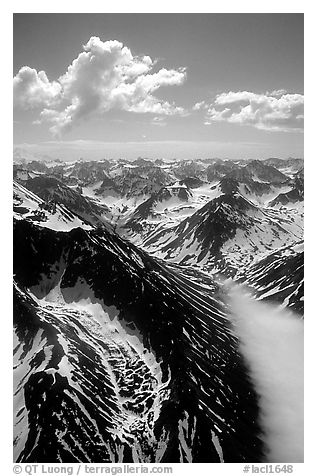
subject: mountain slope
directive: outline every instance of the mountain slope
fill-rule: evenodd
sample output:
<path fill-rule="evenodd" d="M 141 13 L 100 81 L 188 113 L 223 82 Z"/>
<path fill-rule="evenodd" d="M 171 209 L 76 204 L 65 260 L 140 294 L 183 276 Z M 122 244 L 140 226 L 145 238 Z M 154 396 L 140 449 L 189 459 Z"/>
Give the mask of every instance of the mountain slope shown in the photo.
<path fill-rule="evenodd" d="M 146 237 L 150 232 L 170 228 L 180 223 L 186 218 L 190 216 L 202 206 L 213 198 L 220 196 L 223 192 L 221 185 L 219 184 L 212 186 L 194 178 L 189 178 L 184 180 L 162 188 L 156 193 L 152 194 L 149 198 L 140 204 L 128 218 L 122 220 L 119 229 L 121 234 L 136 244 L 142 243 L 142 239 Z"/>
<path fill-rule="evenodd" d="M 90 199 L 82 195 L 76 190 L 66 185 L 54 177 L 48 176 L 42 176 L 30 179 L 24 182 L 24 186 L 29 190 L 40 197 L 44 201 L 54 202 L 65 205 L 66 207 L 86 221 L 94 225 L 100 225 L 110 228 L 111 215 L 109 209 L 104 205 L 95 203 Z"/>
<path fill-rule="evenodd" d="M 176 227 L 150 234 L 144 241 L 143 247 L 161 258 L 184 264 L 194 264 L 214 266 L 226 266 L 230 269 L 237 269 L 242 265 L 249 265 L 254 258 L 265 254 L 273 248 L 279 248 L 287 243 L 294 243 L 302 238 L 302 231 L 299 225 L 293 223 L 287 219 L 281 220 L 280 216 L 273 211 L 262 209 L 246 199 L 233 187 L 231 193 L 226 193 L 211 201 Z"/>
<path fill-rule="evenodd" d="M 80 227 L 84 229 L 91 229 L 89 223 L 82 220 L 63 205 L 49 200 L 45 201 L 15 181 L 13 187 L 13 209 L 15 220 L 24 219 L 58 231 L 69 231 L 70 229 Z"/>
<path fill-rule="evenodd" d="M 241 273 L 244 275 L 241 281 L 251 286 L 256 290 L 256 294 L 259 299 L 268 301 L 279 304 L 283 307 L 288 307 L 300 315 L 304 314 L 304 258 L 303 241 L 293 246 L 288 247 L 284 247 L 271 253 L 263 259 L 258 261 L 248 268 L 247 272 Z"/>
<path fill-rule="evenodd" d="M 127 462 L 210 462 L 259 461 L 262 457 L 262 443 L 259 437 L 257 397 L 250 383 L 246 366 L 238 350 L 238 341 L 232 331 L 217 286 L 210 278 L 207 287 L 165 267 L 121 239 L 102 230 L 73 229 L 68 233 L 61 233 L 21 220 L 14 224 L 14 271 L 16 284 L 15 311 L 15 353 L 16 407 L 15 460 L 19 462 L 74 462 L 78 461 Z"/>

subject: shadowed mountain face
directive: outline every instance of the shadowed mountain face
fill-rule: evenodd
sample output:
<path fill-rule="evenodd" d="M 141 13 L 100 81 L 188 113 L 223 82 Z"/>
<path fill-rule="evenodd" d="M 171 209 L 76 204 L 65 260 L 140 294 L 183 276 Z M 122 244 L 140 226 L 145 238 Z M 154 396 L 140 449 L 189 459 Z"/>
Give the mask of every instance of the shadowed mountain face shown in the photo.
<path fill-rule="evenodd" d="M 301 193 L 298 189 L 294 188 L 291 191 L 284 193 L 279 194 L 275 199 L 270 202 L 270 206 L 272 207 L 278 205 L 286 205 L 290 203 L 302 202 L 303 201 L 303 197 Z"/>
<path fill-rule="evenodd" d="M 257 398 L 249 381 L 245 364 L 237 349 L 238 343 L 232 332 L 217 285 L 208 277 L 208 288 L 197 273 L 195 281 L 164 266 L 116 236 L 103 231 L 74 229 L 69 232 L 58 232 L 20 220 L 14 224 L 14 270 L 16 286 L 15 313 L 15 405 L 16 419 L 15 460 L 21 462 L 125 461 L 174 462 L 260 461 L 263 444 L 259 438 Z"/>

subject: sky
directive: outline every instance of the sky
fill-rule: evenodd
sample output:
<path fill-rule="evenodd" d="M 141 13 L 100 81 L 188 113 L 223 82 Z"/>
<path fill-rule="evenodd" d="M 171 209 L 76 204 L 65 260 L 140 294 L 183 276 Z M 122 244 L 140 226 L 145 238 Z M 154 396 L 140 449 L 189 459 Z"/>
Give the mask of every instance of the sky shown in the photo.
<path fill-rule="evenodd" d="M 138 157 L 198 158 L 215 157 L 241 158 L 290 157 L 303 157 L 303 96 L 304 92 L 303 15 L 290 13 L 234 14 L 205 13 L 201 14 L 145 14 L 122 13 L 116 14 L 28 14 L 14 14 L 13 82 L 14 86 L 14 145 L 27 151 L 67 159 L 83 158 L 124 157 L 131 159 Z"/>

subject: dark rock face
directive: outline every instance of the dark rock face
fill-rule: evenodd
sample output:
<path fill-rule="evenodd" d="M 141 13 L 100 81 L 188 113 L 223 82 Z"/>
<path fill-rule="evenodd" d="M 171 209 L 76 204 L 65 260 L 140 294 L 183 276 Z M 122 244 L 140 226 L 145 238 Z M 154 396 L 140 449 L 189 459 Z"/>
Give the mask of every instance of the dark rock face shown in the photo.
<path fill-rule="evenodd" d="M 114 462 L 118 461 L 161 462 L 217 462 L 261 461 L 262 445 L 258 423 L 257 398 L 250 383 L 246 366 L 237 349 L 239 344 L 230 329 L 226 308 L 222 301 L 216 284 L 209 280 L 209 289 L 181 273 L 169 269 L 114 235 L 101 230 L 84 231 L 78 228 L 67 233 L 57 232 L 20 220 L 15 225 L 14 235 L 15 313 L 17 399 L 17 422 L 24 421 L 24 433 L 17 431 L 15 445 L 17 462 Z M 50 293 L 54 293 L 59 288 L 59 298 L 43 299 Z M 90 310 L 97 305 L 98 312 Z"/>
<path fill-rule="evenodd" d="M 239 184 L 238 181 L 229 176 L 228 177 L 224 177 L 220 182 L 221 188 L 224 194 L 231 194 L 238 191 Z"/>
<path fill-rule="evenodd" d="M 188 188 L 195 188 L 199 187 L 205 183 L 200 179 L 197 177 L 193 177 L 189 176 L 191 177 L 187 177 L 179 182 L 181 184 L 179 185 L 184 185 Z"/>
<path fill-rule="evenodd" d="M 117 186 L 114 180 L 107 176 L 105 177 L 104 177 L 101 184 L 96 190 L 96 195 L 103 195 L 120 196 L 120 190 Z"/>

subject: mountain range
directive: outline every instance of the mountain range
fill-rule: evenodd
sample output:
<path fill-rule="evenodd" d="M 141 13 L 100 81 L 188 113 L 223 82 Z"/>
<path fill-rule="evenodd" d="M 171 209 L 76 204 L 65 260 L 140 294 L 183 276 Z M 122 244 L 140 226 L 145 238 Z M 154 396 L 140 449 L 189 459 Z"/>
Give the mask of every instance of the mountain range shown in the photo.
<path fill-rule="evenodd" d="M 228 279 L 249 289 L 259 303 L 269 303 L 294 314 L 299 322 L 303 323 L 303 231 L 304 175 L 302 159 L 230 160 L 218 159 L 187 161 L 137 159 L 133 162 L 107 159 L 88 162 L 22 161 L 20 156 L 14 165 L 14 460 L 19 463 L 126 462 L 174 463 L 188 462 L 266 462 L 267 444 L 263 433 L 262 396 L 254 381 L 233 320 L 227 288 L 223 283 Z"/>

